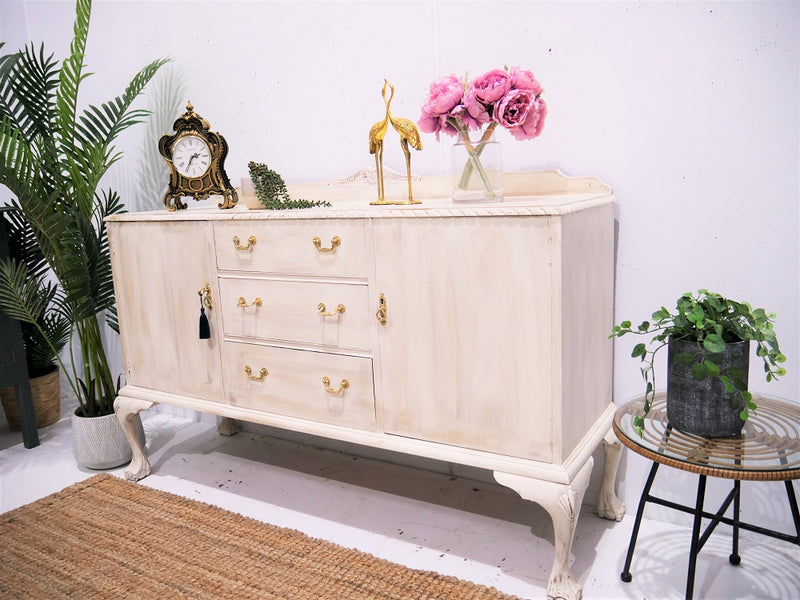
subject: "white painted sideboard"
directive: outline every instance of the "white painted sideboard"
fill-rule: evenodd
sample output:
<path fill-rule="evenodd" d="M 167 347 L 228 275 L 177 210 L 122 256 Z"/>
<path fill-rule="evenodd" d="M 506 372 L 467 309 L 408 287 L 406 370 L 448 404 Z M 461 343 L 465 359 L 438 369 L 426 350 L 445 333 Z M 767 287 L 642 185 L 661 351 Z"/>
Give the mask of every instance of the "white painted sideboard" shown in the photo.
<path fill-rule="evenodd" d="M 446 199 L 430 199 L 417 206 L 370 207 L 367 201 L 335 200 L 333 207 L 290 211 L 196 209 L 117 215 L 108 224 L 126 376 L 115 407 L 135 454 L 125 476 L 137 481 L 151 472 L 145 451 L 133 435 L 132 425 L 141 410 L 162 403 L 358 444 L 492 470 L 497 481 L 545 507 L 555 522 L 555 558 L 547 593 L 552 598 L 581 598 L 581 584 L 570 574 L 569 561 L 574 528 L 593 463 L 592 452 L 606 438 L 606 470 L 599 503 L 602 517 L 621 519 L 624 508 L 613 492 L 620 445 L 608 435 L 614 410 L 611 400 L 611 345 L 615 198 L 609 187 L 595 178 L 569 178 L 556 171 L 507 176 L 504 203 L 456 205 Z M 213 306 L 206 309 L 211 337 L 198 339 L 199 290 L 207 285 Z"/>

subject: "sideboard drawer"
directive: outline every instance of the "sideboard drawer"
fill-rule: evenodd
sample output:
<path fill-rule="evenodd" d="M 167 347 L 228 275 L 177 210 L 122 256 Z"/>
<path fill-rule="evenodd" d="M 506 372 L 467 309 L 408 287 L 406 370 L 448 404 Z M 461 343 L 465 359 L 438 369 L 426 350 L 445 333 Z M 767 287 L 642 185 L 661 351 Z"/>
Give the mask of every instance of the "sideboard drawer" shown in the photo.
<path fill-rule="evenodd" d="M 368 246 L 364 219 L 308 220 L 303 219 L 266 221 L 240 220 L 213 223 L 218 267 L 225 270 L 286 274 L 328 275 L 366 278 L 370 273 L 368 258 L 372 255 Z"/>
<path fill-rule="evenodd" d="M 227 398 L 231 405 L 272 413 L 369 430 L 375 430 L 375 417 L 372 360 L 367 358 L 232 342 L 226 342 L 223 349 L 223 361 L 226 379 L 225 386 Z"/>
<path fill-rule="evenodd" d="M 295 279 L 224 277 L 219 278 L 220 296 L 225 335 L 230 336 L 289 342 L 307 343 L 341 349 L 370 350 L 370 327 L 374 310 L 370 310 L 368 287 L 364 284 Z"/>

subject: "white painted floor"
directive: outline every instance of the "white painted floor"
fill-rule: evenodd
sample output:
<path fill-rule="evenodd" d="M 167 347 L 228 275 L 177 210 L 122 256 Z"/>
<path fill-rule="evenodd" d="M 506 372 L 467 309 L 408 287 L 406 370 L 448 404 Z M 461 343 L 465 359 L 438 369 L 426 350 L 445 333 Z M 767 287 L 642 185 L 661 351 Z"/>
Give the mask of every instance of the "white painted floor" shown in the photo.
<path fill-rule="evenodd" d="M 228 438 L 220 436 L 213 425 L 151 411 L 142 415 L 154 473 L 140 483 L 209 503 L 273 524 L 292 528 L 414 568 L 437 571 L 493 587 L 521 598 L 544 599 L 553 553 L 551 522 L 543 509 L 496 485 L 392 464 L 246 432 Z M 662 600 L 683 598 L 690 531 L 685 527 L 644 520 L 632 568 L 634 580 L 627 585 L 619 580 L 633 521 L 631 514 L 618 523 L 595 516 L 586 502 L 575 535 L 573 573 L 584 582 L 584 598 Z M 740 548 L 743 563 L 736 568 L 728 563 L 730 537 L 723 530 L 713 535 L 698 558 L 695 599 L 800 599 L 800 554 L 796 546 L 743 532 Z M 5 421 L 0 422 L 0 511 L 6 511 L 59 490 L 72 483 L 92 476 L 96 472 L 77 468 L 72 457 L 69 419 L 40 430 L 41 446 L 27 451 L 22 445 L 20 434 L 10 432 Z M 110 471 L 121 476 L 122 468 Z"/>

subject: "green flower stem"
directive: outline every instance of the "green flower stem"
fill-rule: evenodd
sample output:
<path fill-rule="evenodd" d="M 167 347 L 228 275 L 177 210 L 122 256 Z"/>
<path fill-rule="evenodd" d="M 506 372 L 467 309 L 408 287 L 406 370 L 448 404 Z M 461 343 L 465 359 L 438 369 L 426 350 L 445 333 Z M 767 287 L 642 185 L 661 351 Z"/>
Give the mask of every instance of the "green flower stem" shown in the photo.
<path fill-rule="evenodd" d="M 482 181 L 488 198 L 495 198 L 495 194 L 487 173 L 481 162 L 480 157 L 488 142 L 491 138 L 497 123 L 493 122 L 488 127 L 476 145 L 472 145 L 467 129 L 460 130 L 460 135 L 466 150 L 467 150 L 469 158 L 465 166 L 458 184 L 458 188 L 464 190 L 467 188 L 470 179 L 474 170 L 476 170 Z"/>

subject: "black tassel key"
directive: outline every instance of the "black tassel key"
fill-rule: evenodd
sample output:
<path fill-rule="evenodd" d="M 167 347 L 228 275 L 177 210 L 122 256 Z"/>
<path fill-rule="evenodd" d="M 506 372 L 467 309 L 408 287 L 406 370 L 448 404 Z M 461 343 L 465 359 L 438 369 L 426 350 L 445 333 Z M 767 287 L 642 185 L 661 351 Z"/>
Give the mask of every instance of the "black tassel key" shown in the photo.
<path fill-rule="evenodd" d="M 202 293 L 198 292 L 200 296 L 200 305 L 199 330 L 199 339 L 210 339 L 210 327 L 209 322 L 204 310 Z"/>

